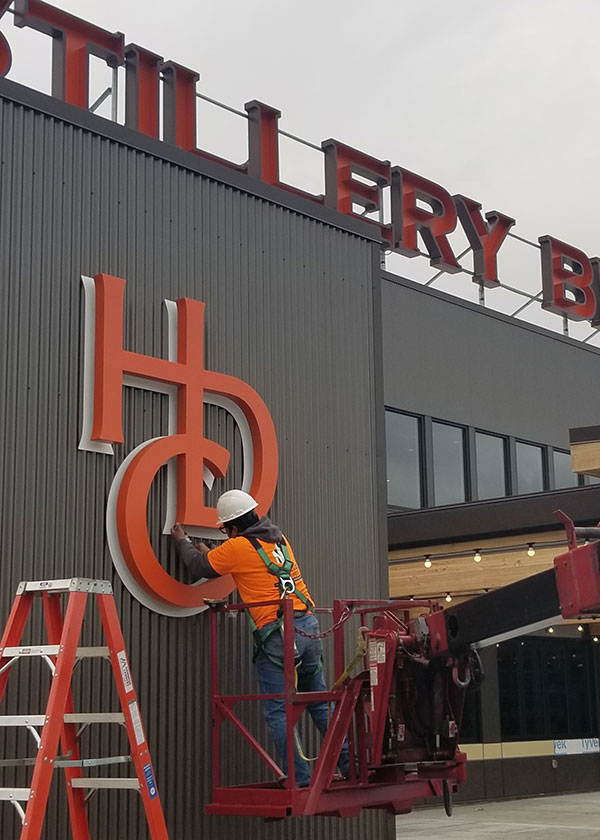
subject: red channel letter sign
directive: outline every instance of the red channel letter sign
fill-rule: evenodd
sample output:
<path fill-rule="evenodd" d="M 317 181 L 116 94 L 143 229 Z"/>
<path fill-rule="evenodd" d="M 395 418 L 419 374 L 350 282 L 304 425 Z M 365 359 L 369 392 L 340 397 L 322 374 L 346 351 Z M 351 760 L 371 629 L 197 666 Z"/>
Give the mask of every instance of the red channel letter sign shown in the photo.
<path fill-rule="evenodd" d="M 245 487 L 259 502 L 258 513 L 265 513 L 271 505 L 276 488 L 278 464 L 277 441 L 273 421 L 263 400 L 249 385 L 234 377 L 205 369 L 203 349 L 204 303 L 184 297 L 171 305 L 170 332 L 176 331 L 176 349 L 171 360 L 126 350 L 123 345 L 125 280 L 101 273 L 94 278 L 83 278 L 86 300 L 86 368 L 87 394 L 84 398 L 84 428 L 80 448 L 109 453 L 114 443 L 123 443 L 123 386 L 128 384 L 168 393 L 177 415 L 171 434 L 146 441 L 129 454 L 116 474 L 109 496 L 107 519 L 108 540 L 113 561 L 125 584 L 142 603 L 165 614 L 189 614 L 203 607 L 205 597 L 221 597 L 233 590 L 233 580 L 228 576 L 193 586 L 179 582 L 162 567 L 151 545 L 147 527 L 147 503 L 152 482 L 163 465 L 176 461 L 176 509 L 171 511 L 171 520 L 208 534 L 217 533 L 215 509 L 204 505 L 203 476 L 225 477 L 231 453 L 203 435 L 204 401 L 227 407 L 240 427 L 244 455 Z"/>

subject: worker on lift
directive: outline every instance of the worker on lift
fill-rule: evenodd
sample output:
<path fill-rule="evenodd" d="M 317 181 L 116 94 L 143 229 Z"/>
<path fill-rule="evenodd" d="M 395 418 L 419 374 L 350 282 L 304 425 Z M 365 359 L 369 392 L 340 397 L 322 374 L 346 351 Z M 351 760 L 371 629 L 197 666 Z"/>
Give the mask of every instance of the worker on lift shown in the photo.
<path fill-rule="evenodd" d="M 231 574 L 243 603 L 275 599 L 277 589 L 280 597 L 291 597 L 294 604 L 294 626 L 305 634 L 319 634 L 319 626 L 312 601 L 295 559 L 291 546 L 278 527 L 266 515 L 259 518 L 254 509 L 259 505 L 250 494 L 240 490 L 229 490 L 217 500 L 217 524 L 228 539 L 218 547 L 211 549 L 202 542 L 193 546 L 180 524 L 175 524 L 171 530 L 178 558 L 185 564 L 194 580 Z M 248 609 L 255 642 L 254 658 L 261 692 L 265 694 L 284 694 L 282 615 L 278 604 Z M 326 691 L 323 671 L 322 646 L 320 639 L 295 633 L 295 651 L 299 691 Z M 287 773 L 285 699 L 271 699 L 264 702 L 264 715 L 281 758 L 283 770 Z M 309 712 L 320 733 L 325 735 L 330 714 L 327 702 L 315 702 L 308 705 Z M 299 739 L 296 735 L 295 754 L 295 776 L 298 787 L 307 787 L 310 780 L 309 765 L 299 752 Z M 339 768 L 344 777 L 349 773 L 348 746 L 345 742 L 340 755 Z"/>

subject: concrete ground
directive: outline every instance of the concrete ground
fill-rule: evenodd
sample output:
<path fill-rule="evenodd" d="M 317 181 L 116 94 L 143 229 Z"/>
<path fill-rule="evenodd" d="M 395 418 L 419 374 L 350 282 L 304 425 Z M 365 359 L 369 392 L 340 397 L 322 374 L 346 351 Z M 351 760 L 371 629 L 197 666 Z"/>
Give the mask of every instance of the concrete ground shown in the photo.
<path fill-rule="evenodd" d="M 447 818 L 442 805 L 438 808 L 426 807 L 397 818 L 397 840 L 496 840 L 514 838 L 521 840 L 600 840 L 600 792 L 539 797 L 498 802 L 485 802 L 473 804 L 455 804 L 452 818 Z"/>

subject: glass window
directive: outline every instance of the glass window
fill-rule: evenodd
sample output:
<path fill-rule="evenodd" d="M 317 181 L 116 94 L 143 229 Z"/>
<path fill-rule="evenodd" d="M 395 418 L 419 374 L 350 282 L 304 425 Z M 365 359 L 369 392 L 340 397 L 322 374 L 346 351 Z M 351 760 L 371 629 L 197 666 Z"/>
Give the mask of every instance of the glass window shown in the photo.
<path fill-rule="evenodd" d="M 498 683 L 501 723 L 501 734 L 504 739 L 511 739 L 520 737 L 521 733 L 519 707 L 519 666 L 518 651 L 513 641 L 500 645 L 498 652 Z"/>
<path fill-rule="evenodd" d="M 465 501 L 464 430 L 460 427 L 435 422 L 432 424 L 433 444 L 434 496 L 436 505 L 444 505 L 460 503 Z"/>
<path fill-rule="evenodd" d="M 477 491 L 479 499 L 499 498 L 506 495 L 505 443 L 503 438 L 485 433 L 476 432 Z"/>
<path fill-rule="evenodd" d="M 481 712 L 481 692 L 474 690 L 466 692 L 462 718 L 460 726 L 460 743 L 480 743 L 482 739 Z"/>
<path fill-rule="evenodd" d="M 516 442 L 517 477 L 518 493 L 523 494 L 537 492 L 544 490 L 543 450 L 540 446 L 520 442 Z"/>
<path fill-rule="evenodd" d="M 395 507 L 413 509 L 421 507 L 420 426 L 418 418 L 396 412 L 386 411 L 387 476 L 388 505 Z"/>
<path fill-rule="evenodd" d="M 502 738 L 507 739 L 572 738 L 585 737 L 594 730 L 592 674 L 589 646 L 584 640 L 529 638 L 501 643 L 498 652 L 498 672 Z"/>
<path fill-rule="evenodd" d="M 553 453 L 555 479 L 555 488 L 564 488 L 578 485 L 578 475 L 572 471 L 571 457 L 570 453 L 555 450 Z"/>

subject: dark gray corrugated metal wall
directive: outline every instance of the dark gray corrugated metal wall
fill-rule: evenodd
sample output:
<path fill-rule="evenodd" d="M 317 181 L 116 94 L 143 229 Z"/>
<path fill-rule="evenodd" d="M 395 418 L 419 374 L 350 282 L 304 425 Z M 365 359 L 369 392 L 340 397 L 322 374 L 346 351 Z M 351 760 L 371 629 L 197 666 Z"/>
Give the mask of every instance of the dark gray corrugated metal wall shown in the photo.
<path fill-rule="evenodd" d="M 126 278 L 126 348 L 158 356 L 165 349 L 161 300 L 186 296 L 206 301 L 205 366 L 242 378 L 258 390 L 272 413 L 280 445 L 280 479 L 272 517 L 286 528 L 317 603 L 327 605 L 333 597 L 375 597 L 386 592 L 381 497 L 383 477 L 376 464 L 381 457 L 379 310 L 374 246 L 365 240 L 14 101 L 0 97 L 0 261 L 2 282 L 0 380 L 2 445 L 0 449 L 0 620 L 4 623 L 18 580 L 75 576 L 112 578 L 171 836 L 175 840 L 203 836 L 351 838 L 388 836 L 394 828 L 390 818 L 374 813 L 357 820 L 299 820 L 265 825 L 262 821 L 204 817 L 210 786 L 210 728 L 207 615 L 173 620 L 147 611 L 129 595 L 113 572 L 105 540 L 104 517 L 108 489 L 120 461 L 138 442 L 166 431 L 166 404 L 164 396 L 125 388 L 125 445 L 116 447 L 114 458 L 79 451 L 82 377 L 82 292 L 79 275 L 105 272 Z M 94 837 L 141 838 L 147 835 L 134 794 L 99 793 L 90 805 Z M 22 665 L 10 683 L 3 712 L 42 711 L 48 678 L 36 668 Z M 242 619 L 226 622 L 223 656 L 239 690 L 252 686 L 247 627 Z M 115 706 L 108 672 L 98 663 L 82 666 L 76 678 L 83 711 Z M 168 569 L 177 574 L 166 538 L 160 535 L 164 475 L 159 475 L 150 497 L 149 518 L 155 550 Z M 56 784 L 45 835 L 52 840 L 68 837 L 62 783 Z M 231 423 L 217 409 L 207 409 L 207 432 L 237 452 L 240 444 Z M 89 731 L 86 745 L 105 754 L 123 751 L 123 736 Z M 0 812 L 1 837 L 15 836 L 13 808 L 5 804 Z M 32 744 L 7 737 L 0 745 L 31 755 Z M 239 768 L 239 742 L 227 741 L 229 762 Z M 25 784 L 25 775 L 4 773 L 1 784 Z M 263 728 L 258 709 L 248 718 L 256 729 Z M 96 629 L 90 617 L 85 636 L 93 641 Z M 29 641 L 39 640 L 39 627 L 31 630 Z"/>
<path fill-rule="evenodd" d="M 568 428 L 597 424 L 600 414 L 600 396 L 595 386 L 600 360 L 600 349 L 460 300 L 455 297 L 404 279 L 384 274 L 382 286 L 383 336 L 385 367 L 385 405 L 538 442 L 568 448 Z"/>

